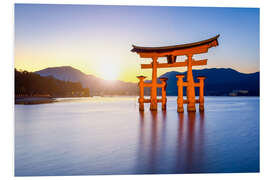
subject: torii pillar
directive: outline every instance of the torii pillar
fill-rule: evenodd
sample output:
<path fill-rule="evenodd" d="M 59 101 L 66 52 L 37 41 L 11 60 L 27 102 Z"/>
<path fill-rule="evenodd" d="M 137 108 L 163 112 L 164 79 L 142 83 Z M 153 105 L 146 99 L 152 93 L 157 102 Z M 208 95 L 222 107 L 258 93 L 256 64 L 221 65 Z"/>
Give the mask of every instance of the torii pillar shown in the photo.
<path fill-rule="evenodd" d="M 138 98 L 139 106 L 139 111 L 144 111 L 144 79 L 147 77 L 145 76 L 137 76 L 137 77 L 139 80 L 139 100 Z"/>
<path fill-rule="evenodd" d="M 177 105 L 177 111 L 180 113 L 184 112 L 183 103 L 184 105 L 183 96 L 183 81 L 184 75 L 176 75 L 176 76 L 178 79 L 177 84 L 178 88 L 178 92 Z"/>
<path fill-rule="evenodd" d="M 193 76 L 192 71 L 192 56 L 193 56 L 192 54 L 188 54 L 187 57 L 188 58 L 187 61 L 187 86 L 186 90 L 187 102 L 187 108 L 189 112 L 193 112 L 196 111 L 195 102 L 196 102 L 195 97 L 195 89 Z"/>
<path fill-rule="evenodd" d="M 158 78 L 161 80 L 162 86 L 162 110 L 165 111 L 166 109 L 166 105 L 167 101 L 166 92 L 167 82 L 165 82 L 169 79 L 165 77 L 161 77 L 163 78 Z"/>
<path fill-rule="evenodd" d="M 150 110 L 152 111 L 156 111 L 157 109 L 157 57 L 153 57 L 152 60 L 153 60 L 152 65 L 152 80 L 151 95 Z"/>
<path fill-rule="evenodd" d="M 204 80 L 207 78 L 203 76 L 200 76 L 196 78 L 199 79 L 199 89 L 200 87 L 199 92 L 199 109 L 202 113 L 204 110 Z"/>

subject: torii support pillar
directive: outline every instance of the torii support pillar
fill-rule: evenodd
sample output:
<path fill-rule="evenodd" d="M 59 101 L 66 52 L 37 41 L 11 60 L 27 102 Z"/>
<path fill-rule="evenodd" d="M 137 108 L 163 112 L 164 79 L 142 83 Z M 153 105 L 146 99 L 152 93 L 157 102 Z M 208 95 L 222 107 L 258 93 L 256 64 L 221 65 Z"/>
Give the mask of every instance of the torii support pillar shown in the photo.
<path fill-rule="evenodd" d="M 196 111 L 195 102 L 196 104 L 195 95 L 195 87 L 192 71 L 192 60 L 193 62 L 192 57 L 194 55 L 190 54 L 186 56 L 188 57 L 187 61 L 187 86 L 186 90 L 187 102 L 187 111 L 190 112 L 194 112 Z"/>
<path fill-rule="evenodd" d="M 155 57 L 152 57 L 153 62 L 152 63 L 152 81 L 151 92 L 151 96 L 150 101 L 151 99 L 150 106 L 150 110 L 153 111 L 157 111 L 157 63 L 158 65 L 157 59 L 159 58 Z"/>
<path fill-rule="evenodd" d="M 166 92 L 167 82 L 165 82 L 169 79 L 165 77 L 161 78 L 158 78 L 161 80 L 162 86 L 162 101 L 161 99 L 162 103 L 162 110 L 165 111 L 166 109 L 167 98 L 166 97 Z"/>
<path fill-rule="evenodd" d="M 196 78 L 199 80 L 199 108 L 200 112 L 203 112 L 204 110 L 204 80 L 207 78 L 203 76 L 200 76 Z"/>
<path fill-rule="evenodd" d="M 137 76 L 137 77 L 139 80 L 139 92 L 140 90 L 139 97 L 138 101 L 139 103 L 139 111 L 144 111 L 144 79 L 147 77 L 145 76 Z"/>
<path fill-rule="evenodd" d="M 183 81 L 184 75 L 176 75 L 176 76 L 178 79 L 177 84 L 178 88 L 178 92 L 177 105 L 177 110 L 179 113 L 183 113 L 184 112 L 183 103 L 184 105 L 183 96 Z"/>

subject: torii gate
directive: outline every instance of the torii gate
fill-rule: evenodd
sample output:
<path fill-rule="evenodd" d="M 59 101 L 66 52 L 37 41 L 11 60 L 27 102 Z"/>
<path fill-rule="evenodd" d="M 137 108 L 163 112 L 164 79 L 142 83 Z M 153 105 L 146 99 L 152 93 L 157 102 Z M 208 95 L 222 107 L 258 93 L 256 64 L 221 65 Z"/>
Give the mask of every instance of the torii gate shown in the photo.
<path fill-rule="evenodd" d="M 143 83 L 145 76 L 140 76 L 136 77 L 140 80 L 139 87 L 140 85 L 140 98 L 139 96 L 140 111 L 144 111 L 144 103 L 150 103 L 150 110 L 155 111 L 157 110 L 157 103 L 162 101 L 162 109 L 165 110 L 166 108 L 166 79 L 161 79 L 162 83 L 160 84 L 157 83 L 157 68 L 183 67 L 187 66 L 187 82 L 183 82 L 184 75 L 177 75 L 178 81 L 178 97 L 177 101 L 178 107 L 178 112 L 183 112 L 183 104 L 187 102 L 187 107 L 188 111 L 196 111 L 195 103 L 200 103 L 200 111 L 204 111 L 204 102 L 203 91 L 204 81 L 205 77 L 197 77 L 201 81 L 198 83 L 194 83 L 192 71 L 192 66 L 199 66 L 207 64 L 207 59 L 199 60 L 195 60 L 191 57 L 195 54 L 207 53 L 209 48 L 216 46 L 218 46 L 218 40 L 219 35 L 215 36 L 215 37 L 205 40 L 193 43 L 179 45 L 159 47 L 143 47 L 132 45 L 134 49 L 130 50 L 139 54 L 141 58 L 152 58 L 152 64 L 142 64 L 141 67 L 143 69 L 152 69 L 152 83 Z M 150 99 L 144 99 L 144 87 L 151 87 L 151 95 Z M 200 96 L 199 100 L 195 100 L 195 87 L 200 87 Z M 177 56 L 187 56 L 187 59 L 183 62 L 176 62 Z M 157 99 L 157 88 L 162 88 L 162 99 Z M 160 57 L 167 57 L 167 63 L 160 63 L 156 60 Z M 183 86 L 187 86 L 186 91 L 187 98 L 185 101 L 183 98 Z"/>

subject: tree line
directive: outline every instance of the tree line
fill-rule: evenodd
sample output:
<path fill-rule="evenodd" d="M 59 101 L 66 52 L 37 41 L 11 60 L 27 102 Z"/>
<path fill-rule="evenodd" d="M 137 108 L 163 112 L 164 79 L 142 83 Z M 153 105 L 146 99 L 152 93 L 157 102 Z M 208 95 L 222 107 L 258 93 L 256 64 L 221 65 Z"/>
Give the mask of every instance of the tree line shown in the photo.
<path fill-rule="evenodd" d="M 15 69 L 15 95 L 25 95 L 29 96 L 44 95 L 48 95 L 54 97 L 68 97 L 89 96 L 89 88 L 83 88 L 80 82 L 74 82 L 58 80 L 52 76 L 44 77 L 32 72 L 22 71 Z"/>

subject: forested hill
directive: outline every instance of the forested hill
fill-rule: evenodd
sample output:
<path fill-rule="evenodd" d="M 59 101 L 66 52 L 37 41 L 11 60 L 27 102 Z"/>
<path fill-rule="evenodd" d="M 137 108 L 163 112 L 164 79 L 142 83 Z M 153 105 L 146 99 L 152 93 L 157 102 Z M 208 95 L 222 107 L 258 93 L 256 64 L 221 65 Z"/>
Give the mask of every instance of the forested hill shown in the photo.
<path fill-rule="evenodd" d="M 15 95 L 26 95 L 30 96 L 39 95 L 48 95 L 54 97 L 60 97 L 89 96 L 89 88 L 83 88 L 80 82 L 74 82 L 59 80 L 51 76 L 45 77 L 43 77 L 38 74 L 30 72 L 24 71 L 19 71 L 15 69 Z"/>

